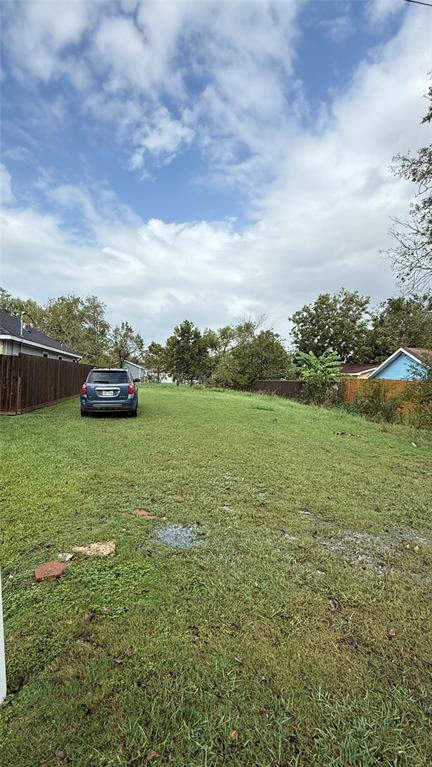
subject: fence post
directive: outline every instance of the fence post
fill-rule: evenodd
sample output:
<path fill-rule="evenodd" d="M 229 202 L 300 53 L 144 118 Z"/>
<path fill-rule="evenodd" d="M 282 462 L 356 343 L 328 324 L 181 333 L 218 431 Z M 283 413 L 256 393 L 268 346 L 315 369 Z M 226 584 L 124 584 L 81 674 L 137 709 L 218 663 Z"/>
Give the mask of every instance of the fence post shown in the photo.
<path fill-rule="evenodd" d="M 5 654 L 4 637 L 3 620 L 2 597 L 1 570 L 0 573 L 0 705 L 6 697 L 6 673 Z"/>
<path fill-rule="evenodd" d="M 60 391 L 61 371 L 61 362 L 59 359 L 57 362 L 57 384 L 56 399 L 60 399 Z M 72 363 L 67 363 L 70 364 Z"/>
<path fill-rule="evenodd" d="M 21 375 L 18 374 L 17 383 L 16 405 L 16 414 L 22 414 L 22 380 Z"/>

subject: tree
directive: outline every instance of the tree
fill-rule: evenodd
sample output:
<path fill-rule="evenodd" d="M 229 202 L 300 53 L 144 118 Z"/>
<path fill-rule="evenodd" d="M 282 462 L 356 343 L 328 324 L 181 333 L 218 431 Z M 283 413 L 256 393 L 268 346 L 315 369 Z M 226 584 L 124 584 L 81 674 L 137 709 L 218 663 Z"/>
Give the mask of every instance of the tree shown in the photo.
<path fill-rule="evenodd" d="M 83 341 L 84 305 L 82 300 L 79 296 L 73 295 L 60 296 L 56 299 L 50 299 L 44 313 L 41 329 L 48 335 L 56 340 L 65 346 L 82 353 L 81 345 Z"/>
<path fill-rule="evenodd" d="M 129 359 L 132 361 L 141 362 L 144 349 L 144 343 L 142 338 L 139 334 L 135 332 L 131 325 L 127 322 L 122 322 L 120 326 L 116 326 L 113 331 L 110 341 L 110 355 L 113 363 L 122 368 L 125 361 Z"/>
<path fill-rule="evenodd" d="M 307 394 L 308 398 L 318 403 L 322 403 L 326 398 L 330 389 L 340 381 L 341 373 L 341 361 L 336 352 L 328 351 L 318 357 L 312 352 L 307 353 L 300 351 L 297 356 L 300 369 L 300 377 L 306 384 Z"/>
<path fill-rule="evenodd" d="M 396 245 L 387 251 L 394 271 L 401 284 L 411 291 L 415 291 L 428 289 L 432 283 L 432 143 L 418 150 L 416 156 L 406 155 L 397 155 L 394 159 L 393 173 L 398 176 L 415 184 L 417 188 L 415 202 L 411 203 L 409 210 L 409 221 L 403 221 L 396 219 L 390 232 L 396 241 Z M 432 124 L 432 79 L 427 94 L 429 105 L 427 113 L 423 119 L 421 124 Z"/>
<path fill-rule="evenodd" d="M 369 337 L 369 298 L 361 295 L 357 291 L 349 292 L 343 288 L 336 294 L 332 295 L 328 293 L 320 294 L 313 304 L 305 305 L 289 318 L 293 324 L 291 333 L 297 350 L 304 352 L 312 352 L 319 357 L 329 350 L 337 353 L 344 362 L 348 361 L 357 362 L 369 361 L 370 351 L 368 347 Z"/>
<path fill-rule="evenodd" d="M 263 330 L 256 334 L 257 324 L 249 321 L 232 328 L 232 333 L 227 333 L 227 328 L 222 328 L 224 341 L 229 340 L 228 345 L 224 344 L 217 358 L 210 380 L 214 385 L 246 390 L 251 389 L 258 379 L 281 378 L 295 375 L 295 370 L 291 359 L 284 347 L 279 336 L 272 330 Z"/>
<path fill-rule="evenodd" d="M 253 338 L 242 342 L 230 353 L 235 365 L 236 371 L 234 382 L 236 388 L 245 389 L 251 389 L 258 379 L 277 379 L 286 377 L 290 367 L 291 360 L 278 335 L 272 330 L 263 330 Z"/>
<path fill-rule="evenodd" d="M 145 367 L 156 374 L 158 383 L 160 382 L 160 374 L 165 371 L 166 365 L 166 358 L 164 346 L 156 342 L 151 342 L 144 354 L 144 358 L 143 359 Z"/>
<path fill-rule="evenodd" d="M 194 379 L 204 377 L 207 370 L 208 358 L 208 351 L 205 342 L 199 329 L 189 320 L 185 320 L 179 325 L 175 327 L 174 332 L 168 339 L 166 343 L 166 364 L 167 370 L 173 377 L 177 383 L 188 381 L 192 385 Z"/>
<path fill-rule="evenodd" d="M 395 297 L 387 299 L 373 315 L 370 336 L 370 346 L 373 359 L 378 362 L 385 359 L 398 348 L 402 346 L 409 346 L 421 348 L 432 348 L 432 296 L 425 295 L 421 296 L 415 295 L 411 297 Z"/>
<path fill-rule="evenodd" d="M 225 380 L 225 370 L 229 380 L 230 376 L 229 370 L 233 368 L 232 361 L 229 363 L 227 359 L 231 351 L 241 344 L 254 338 L 259 323 L 250 319 L 233 326 L 224 326 L 215 331 L 207 328 L 203 333 L 203 341 L 208 351 L 206 378 L 213 376 L 218 369 L 218 377 L 222 374 L 222 380 Z M 219 383 L 216 385 L 222 385 L 231 386 L 231 383 Z"/>
<path fill-rule="evenodd" d="M 83 303 L 82 324 L 82 338 L 80 350 L 83 356 L 83 361 L 96 366 L 103 366 L 109 364 L 109 336 L 110 326 L 105 317 L 106 305 L 95 296 L 87 296 Z"/>
<path fill-rule="evenodd" d="M 38 328 L 42 326 L 45 309 L 32 299 L 22 299 L 12 296 L 7 290 L 0 286 L 0 308 L 12 315 L 20 317 L 22 313 L 24 322 L 31 324 Z"/>

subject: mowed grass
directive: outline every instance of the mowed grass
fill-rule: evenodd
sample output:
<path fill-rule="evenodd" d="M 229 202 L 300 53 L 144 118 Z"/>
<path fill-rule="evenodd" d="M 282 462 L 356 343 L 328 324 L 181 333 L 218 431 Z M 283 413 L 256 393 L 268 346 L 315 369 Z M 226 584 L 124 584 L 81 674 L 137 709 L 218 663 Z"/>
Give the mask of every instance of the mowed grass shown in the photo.
<path fill-rule="evenodd" d="M 149 763 L 173 767 L 429 767 L 432 763 L 432 623 L 431 619 L 432 563 L 432 438 L 428 433 L 370 423 L 356 417 L 274 398 L 167 386 L 149 386 L 141 389 L 139 419 L 105 418 L 80 419 L 77 400 L 1 422 L 3 480 L 1 522 L 1 550 L 9 695 L 0 710 L 0 764 L 7 766 L 137 767 Z M 58 582 L 33 583 L 34 568 L 79 544 L 115 539 L 117 555 L 106 559 L 76 557 Z M 179 550 L 159 542 L 156 532 L 170 523 L 194 525 L 202 545 Z M 131 514 L 136 507 L 145 507 L 157 517 L 148 521 Z"/>

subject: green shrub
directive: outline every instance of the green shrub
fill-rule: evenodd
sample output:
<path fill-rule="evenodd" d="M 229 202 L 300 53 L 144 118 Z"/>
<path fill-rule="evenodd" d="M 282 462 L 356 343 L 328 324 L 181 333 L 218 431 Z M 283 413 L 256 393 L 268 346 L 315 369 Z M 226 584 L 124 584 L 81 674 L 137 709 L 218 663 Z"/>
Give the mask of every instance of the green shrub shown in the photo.
<path fill-rule="evenodd" d="M 335 404 L 332 400 L 341 378 L 340 367 L 340 359 L 336 353 L 329 351 L 318 357 L 312 352 L 307 353 L 300 351 L 297 355 L 297 359 L 300 369 L 300 377 L 305 383 L 304 400 L 318 404 Z"/>
<path fill-rule="evenodd" d="M 427 379 L 418 381 L 407 387 L 404 399 L 408 406 L 405 420 L 417 428 L 432 429 L 432 379 Z"/>
<path fill-rule="evenodd" d="M 374 421 L 384 421 L 390 423 L 399 420 L 404 401 L 404 397 L 400 394 L 395 394 L 390 392 L 384 383 L 377 381 L 370 381 L 362 386 L 352 404 L 352 408 L 357 412 Z"/>

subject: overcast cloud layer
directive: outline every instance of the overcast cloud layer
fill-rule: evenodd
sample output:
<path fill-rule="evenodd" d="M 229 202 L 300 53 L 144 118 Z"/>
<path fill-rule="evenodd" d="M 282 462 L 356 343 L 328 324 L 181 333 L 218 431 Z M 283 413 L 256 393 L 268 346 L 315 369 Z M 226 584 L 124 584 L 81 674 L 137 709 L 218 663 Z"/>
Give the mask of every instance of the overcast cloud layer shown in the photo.
<path fill-rule="evenodd" d="M 108 304 L 111 321 L 130 320 L 148 341 L 165 337 L 176 323 L 188 317 L 202 326 L 218 326 L 250 314 L 264 314 L 286 336 L 288 314 L 324 290 L 359 289 L 377 301 L 397 291 L 381 249 L 388 247 L 389 216 L 405 216 L 413 189 L 390 174 L 391 157 L 428 141 L 426 126 L 419 126 L 431 63 L 432 10 L 405 8 L 395 0 L 363 3 L 354 21 L 349 4 L 330 4 L 339 14 L 320 19 L 323 3 L 312 4 L 293 2 L 159 2 L 152 0 L 96 3 L 84 0 L 51 3 L 27 1 L 4 6 L 3 81 L 6 107 L 1 167 L 3 284 L 12 292 L 44 302 L 50 297 L 69 292 L 98 295 Z M 319 86 L 301 76 L 303 57 L 316 57 L 317 83 L 322 50 L 304 52 L 311 18 L 330 46 L 341 46 L 339 66 L 350 68 L 349 77 Z M 168 215 L 146 216 L 145 200 L 159 194 Z M 348 57 L 348 48 L 361 31 L 363 43 L 357 62 Z M 178 214 L 188 196 L 197 205 L 187 221 Z M 108 167 L 97 162 L 98 143 L 108 142 Z"/>

